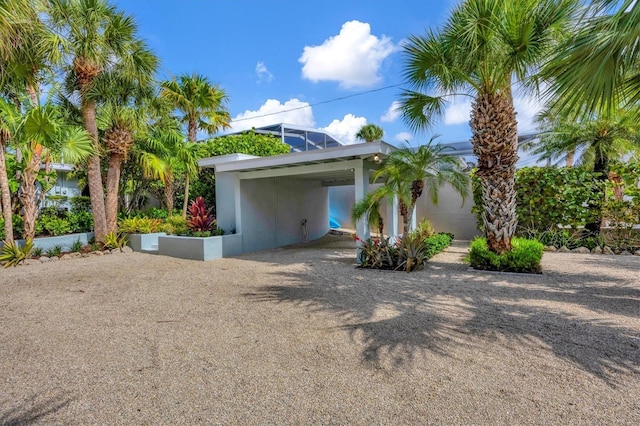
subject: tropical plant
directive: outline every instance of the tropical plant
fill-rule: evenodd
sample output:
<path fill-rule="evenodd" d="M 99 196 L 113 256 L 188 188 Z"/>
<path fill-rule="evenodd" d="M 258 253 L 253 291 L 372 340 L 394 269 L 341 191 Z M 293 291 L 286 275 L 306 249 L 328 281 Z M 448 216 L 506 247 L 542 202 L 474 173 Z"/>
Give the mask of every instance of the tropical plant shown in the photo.
<path fill-rule="evenodd" d="M 610 171 L 610 162 L 624 158 L 633 152 L 640 152 L 640 125 L 638 121 L 640 110 L 636 108 L 611 112 L 608 119 L 586 119 L 582 121 L 576 121 L 567 117 L 569 113 L 565 110 L 561 117 L 554 120 L 545 120 L 540 139 L 532 146 L 533 154 L 538 154 L 541 159 L 562 157 L 566 152 L 579 152 L 581 156 L 579 163 L 593 169 L 591 188 L 595 191 L 589 205 L 592 214 L 592 220 L 585 225 L 585 229 L 591 236 L 595 236 L 599 233 L 603 216 L 600 210 L 605 197 L 605 183 L 608 179 Z"/>
<path fill-rule="evenodd" d="M 81 242 L 79 238 L 78 240 L 74 241 L 75 242 L 71 245 L 70 250 L 71 252 L 76 253 L 81 251 L 83 246 L 82 241 Z"/>
<path fill-rule="evenodd" d="M 211 209 L 207 209 L 203 197 L 198 197 L 197 199 L 192 201 L 189 207 L 187 223 L 187 226 L 191 232 L 200 233 L 210 232 L 215 225 L 215 218 L 211 213 Z"/>
<path fill-rule="evenodd" d="M 91 136 L 95 151 L 87 163 L 87 176 L 90 193 L 96 241 L 102 242 L 107 232 L 104 192 L 102 184 L 100 161 L 101 150 L 96 119 L 96 101 L 93 95 L 95 81 L 104 71 L 117 69 L 124 76 L 139 81 L 151 78 L 158 62 L 145 45 L 137 36 L 136 24 L 132 17 L 119 11 L 105 0 L 48 0 L 46 9 L 49 26 L 64 39 L 61 43 L 66 80 L 67 92 L 79 94 L 84 127 Z"/>
<path fill-rule="evenodd" d="M 119 228 L 122 233 L 128 234 L 135 233 L 144 234 L 157 232 L 162 223 L 162 219 L 157 219 L 141 217 L 130 218 L 122 219 L 119 224 Z"/>
<path fill-rule="evenodd" d="M 127 244 L 127 240 L 126 235 L 111 231 L 105 236 L 104 247 L 111 250 L 116 249 L 121 249 Z"/>
<path fill-rule="evenodd" d="M 523 0 L 516 2 L 497 0 L 465 0 L 454 8 L 447 22 L 442 28 L 423 35 L 412 35 L 404 47 L 405 58 L 404 79 L 411 88 L 402 93 L 400 110 L 405 121 L 416 130 L 428 128 L 444 113 L 448 102 L 466 96 L 472 98 L 471 115 L 472 145 L 478 160 L 478 174 L 483 188 L 483 229 L 490 250 L 497 253 L 509 251 L 517 223 L 514 185 L 515 167 L 517 159 L 517 122 L 513 99 L 513 84 L 518 82 L 522 89 L 537 87 L 536 80 L 532 75 L 555 47 L 558 37 L 569 29 L 573 13 L 578 2 L 574 0 Z"/>
<path fill-rule="evenodd" d="M 62 251 L 62 247 L 59 245 L 55 245 L 47 250 L 46 252 L 46 256 L 50 258 L 53 257 L 58 257 L 61 255 Z"/>
<path fill-rule="evenodd" d="M 360 128 L 360 129 L 356 134 L 356 138 L 368 142 L 372 142 L 381 140 L 384 135 L 384 132 L 382 128 L 374 124 L 366 124 Z"/>
<path fill-rule="evenodd" d="M 477 238 L 470 244 L 470 251 L 467 259 L 473 268 L 483 270 L 524 273 L 542 273 L 541 262 L 544 247 L 540 242 L 516 237 L 513 240 L 513 250 L 500 254 L 495 253 L 489 249 L 486 239 L 482 238 Z"/>
<path fill-rule="evenodd" d="M 184 74 L 170 81 L 161 82 L 161 96 L 180 112 L 182 122 L 186 124 L 188 142 L 196 142 L 198 130 L 202 130 L 211 135 L 222 129 L 229 127 L 230 115 L 225 105 L 228 99 L 226 92 L 218 86 L 213 84 L 204 76 L 194 73 L 190 75 Z M 182 216 L 186 218 L 189 195 L 189 182 L 198 172 L 197 164 L 193 162 L 184 162 L 185 174 L 185 186 Z"/>
<path fill-rule="evenodd" d="M 579 26 L 572 31 L 573 37 L 569 38 L 555 50 L 555 53 L 544 67 L 543 74 L 550 82 L 549 91 L 553 98 L 552 104 L 562 106 L 576 115 L 589 116 L 595 113 L 599 117 L 608 118 L 622 107 L 634 106 L 640 99 L 640 20 L 640 3 L 634 0 L 592 0 Z"/>
<path fill-rule="evenodd" d="M 16 241 L 5 241 L 0 251 L 0 263 L 4 262 L 4 267 L 7 268 L 11 266 L 16 266 L 24 260 L 30 257 L 33 249 L 33 240 L 28 238 L 22 248 Z"/>

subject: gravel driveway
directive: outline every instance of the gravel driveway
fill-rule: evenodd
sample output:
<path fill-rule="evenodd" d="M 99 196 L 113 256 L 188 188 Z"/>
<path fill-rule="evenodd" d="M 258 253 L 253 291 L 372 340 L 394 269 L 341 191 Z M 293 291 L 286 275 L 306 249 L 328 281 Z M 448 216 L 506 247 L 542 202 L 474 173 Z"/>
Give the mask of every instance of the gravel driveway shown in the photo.
<path fill-rule="evenodd" d="M 216 261 L 198 262 L 137 253 L 75 259 L 0 270 L 0 424 L 401 424 L 640 424 L 640 257 L 546 253 L 543 260 L 544 275 L 499 274 L 471 271 L 461 262 L 467 243 L 459 242 L 431 260 L 426 269 L 412 274 L 355 269 L 353 241 L 339 236 L 327 236 L 321 242 Z"/>

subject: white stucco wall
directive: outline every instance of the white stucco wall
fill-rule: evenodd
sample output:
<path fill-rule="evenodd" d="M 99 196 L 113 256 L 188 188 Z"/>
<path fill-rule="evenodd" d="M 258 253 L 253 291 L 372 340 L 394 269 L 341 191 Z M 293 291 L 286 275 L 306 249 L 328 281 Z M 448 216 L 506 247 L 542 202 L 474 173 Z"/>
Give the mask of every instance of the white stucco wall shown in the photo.
<path fill-rule="evenodd" d="M 329 210 L 328 191 L 326 187 L 322 187 L 321 182 L 280 177 L 276 178 L 249 179 L 240 181 L 240 227 L 243 238 L 243 253 L 272 248 L 302 242 L 302 220 L 307 219 L 308 240 L 320 238 L 328 232 Z M 231 215 L 223 209 L 224 221 Z M 218 197 L 219 203 L 224 199 Z"/>

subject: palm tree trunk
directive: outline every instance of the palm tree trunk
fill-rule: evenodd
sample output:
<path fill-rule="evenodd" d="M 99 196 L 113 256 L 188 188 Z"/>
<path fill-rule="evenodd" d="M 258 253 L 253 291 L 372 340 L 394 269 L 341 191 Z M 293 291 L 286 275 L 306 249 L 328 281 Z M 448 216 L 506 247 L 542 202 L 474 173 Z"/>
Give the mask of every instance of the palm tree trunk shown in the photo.
<path fill-rule="evenodd" d="M 472 131 L 472 140 L 473 150 L 478 159 L 478 169 L 477 174 L 482 185 L 483 217 L 484 234 L 487 240 L 488 248 L 492 251 L 499 254 L 511 250 L 511 239 L 515 233 L 517 224 L 516 207 L 515 176 L 515 165 L 517 161 L 517 122 L 512 100 L 508 93 L 487 93 L 481 89 L 472 106 L 472 115 L 470 123 Z"/>
<path fill-rule="evenodd" d="M 118 193 L 120 178 L 121 166 L 123 158 L 122 155 L 115 153 L 110 154 L 106 186 L 107 187 L 105 204 L 107 228 L 107 232 L 117 232 L 118 197 Z"/>
<path fill-rule="evenodd" d="M 186 219 L 188 204 L 189 192 L 189 188 L 190 180 L 188 175 L 189 174 L 185 175 L 185 182 L 184 199 L 182 213 L 182 219 Z"/>
<path fill-rule="evenodd" d="M 0 205 L 2 206 L 2 210 L 4 221 L 5 241 L 10 242 L 14 239 L 13 233 L 12 218 L 11 197 L 5 159 L 5 148 L 4 143 L 0 143 L 0 184 L 1 200 Z"/>
<path fill-rule="evenodd" d="M 587 232 L 587 236 L 599 236 L 603 219 L 602 212 L 602 205 L 605 199 L 605 183 L 608 178 L 609 160 L 607 156 L 602 153 L 596 157 L 593 170 L 595 175 L 594 180 L 598 193 L 594 195 L 593 200 L 587 204 L 591 212 L 591 221 L 585 225 L 585 231 Z"/>
<path fill-rule="evenodd" d="M 195 142 L 197 137 L 197 124 L 196 120 L 192 119 L 190 119 L 188 123 L 188 141 L 191 142 Z"/>
<path fill-rule="evenodd" d="M 20 199 L 23 211 L 24 233 L 25 239 L 33 239 L 35 235 L 35 225 L 38 209 L 36 201 L 36 187 L 35 183 L 41 164 L 40 153 L 34 152 L 31 160 L 27 166 L 26 166 L 22 175 L 22 181 L 20 195 Z"/>
<path fill-rule="evenodd" d="M 174 186 L 173 177 L 169 176 L 165 181 L 164 190 L 165 202 L 169 216 L 173 216 L 174 198 L 175 189 Z"/>
<path fill-rule="evenodd" d="M 104 192 L 102 181 L 99 156 L 100 148 L 98 140 L 98 132 L 96 120 L 96 109 L 94 101 L 82 99 L 82 113 L 85 128 L 92 138 L 94 149 L 94 154 L 89 158 L 87 174 L 93 218 L 94 218 L 94 237 L 97 242 L 103 242 L 107 231 L 106 211 L 105 207 Z"/>
<path fill-rule="evenodd" d="M 569 150 L 567 153 L 566 157 L 566 161 L 565 163 L 566 167 L 573 167 L 574 163 L 575 154 L 575 150 Z"/>

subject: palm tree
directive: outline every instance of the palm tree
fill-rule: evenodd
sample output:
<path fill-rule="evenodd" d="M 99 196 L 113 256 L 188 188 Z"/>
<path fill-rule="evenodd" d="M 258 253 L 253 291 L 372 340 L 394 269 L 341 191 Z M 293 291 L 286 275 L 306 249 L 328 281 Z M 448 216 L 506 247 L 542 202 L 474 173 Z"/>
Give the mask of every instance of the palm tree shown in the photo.
<path fill-rule="evenodd" d="M 613 1 L 609 0 L 593 0 L 591 6 L 574 36 L 564 42 L 545 66 L 543 74 L 550 82 L 549 92 L 553 97 L 552 105 L 560 105 L 576 114 L 589 115 L 594 113 L 604 118 L 617 112 L 621 105 L 625 107 L 640 101 L 640 16 L 640 3 L 634 0 Z"/>
<path fill-rule="evenodd" d="M 181 113 L 181 121 L 186 124 L 187 132 L 187 141 L 196 142 L 198 130 L 202 130 L 211 135 L 230 126 L 230 115 L 225 105 L 228 99 L 226 92 L 221 88 L 213 84 L 204 76 L 194 73 L 190 75 L 184 74 L 172 80 L 161 82 L 161 95 L 166 101 Z M 197 168 L 187 167 L 185 175 L 185 188 L 182 215 L 185 219 L 188 205 L 189 184 L 190 180 L 197 172 Z"/>
<path fill-rule="evenodd" d="M 0 200 L 4 221 L 5 241 L 10 242 L 14 240 L 12 221 L 12 211 L 11 194 L 7 172 L 5 156 L 6 148 L 19 127 L 20 119 L 20 114 L 16 106 L 8 102 L 0 97 L 0 193 L 1 197 Z"/>
<path fill-rule="evenodd" d="M 123 162 L 127 161 L 131 148 L 137 138 L 137 134 L 145 131 L 147 118 L 146 105 L 153 96 L 153 86 L 130 80 L 117 73 L 105 73 L 96 80 L 94 89 L 98 95 L 99 108 L 97 119 L 106 151 L 109 158 L 106 182 L 106 192 L 105 207 L 108 232 L 117 232 L 118 199 L 120 184 L 120 176 Z"/>
<path fill-rule="evenodd" d="M 36 106 L 27 111 L 24 115 L 18 131 L 15 136 L 16 142 L 21 148 L 23 153 L 20 192 L 20 201 L 22 206 L 25 238 L 32 239 L 35 234 L 35 222 L 37 215 L 39 203 L 44 193 L 37 197 L 36 180 L 44 163 L 47 167 L 53 154 L 71 163 L 82 161 L 91 154 L 93 149 L 90 137 L 86 131 L 80 127 L 67 125 L 61 118 L 59 110 L 50 103 L 40 106 Z"/>
<path fill-rule="evenodd" d="M 356 138 L 363 140 L 367 142 L 372 142 L 381 140 L 384 134 L 384 132 L 382 128 L 374 124 L 367 124 L 363 125 L 356 135 Z"/>
<path fill-rule="evenodd" d="M 94 224 L 95 240 L 102 243 L 107 232 L 107 228 L 104 193 L 100 167 L 100 156 L 101 150 L 96 119 L 96 103 L 95 96 L 90 96 L 95 81 L 103 72 L 116 68 L 123 74 L 139 81 L 144 81 L 151 78 L 157 66 L 157 59 L 137 36 L 137 29 L 133 18 L 119 11 L 105 0 L 47 0 L 48 23 L 56 33 L 64 35 L 63 49 L 68 89 L 79 94 L 84 126 L 91 136 L 94 144 L 94 153 L 88 161 L 87 173 Z"/>
<path fill-rule="evenodd" d="M 532 75 L 555 44 L 558 36 L 570 25 L 570 20 L 578 2 L 574 0 L 522 0 L 514 3 L 501 0 L 466 0 L 454 8 L 444 27 L 420 36 L 411 36 L 404 48 L 406 59 L 404 77 L 410 89 L 403 92 L 401 102 L 402 117 L 415 130 L 425 130 L 444 114 L 447 102 L 459 96 L 467 96 L 473 99 L 470 123 L 474 153 L 478 158 L 478 176 L 482 184 L 483 226 L 489 249 L 499 254 L 511 249 L 511 239 L 516 230 L 517 220 L 515 209 L 515 166 L 517 159 L 517 123 L 513 100 L 513 83 L 519 83 L 522 88 L 536 88 L 536 80 Z"/>

